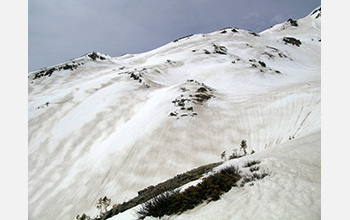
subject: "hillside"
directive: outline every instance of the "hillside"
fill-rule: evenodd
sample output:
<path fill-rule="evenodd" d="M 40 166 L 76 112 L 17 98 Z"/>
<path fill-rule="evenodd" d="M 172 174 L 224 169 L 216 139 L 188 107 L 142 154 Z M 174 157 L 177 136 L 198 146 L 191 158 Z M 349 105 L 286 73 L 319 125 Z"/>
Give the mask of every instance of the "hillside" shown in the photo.
<path fill-rule="evenodd" d="M 263 167 L 270 170 L 273 174 L 253 186 L 231 190 L 218 201 L 197 208 L 170 219 L 215 219 L 220 212 L 221 219 L 279 219 L 283 218 L 320 219 L 320 179 L 321 49 L 321 8 L 302 19 L 286 21 L 259 33 L 233 28 L 227 28 L 212 33 L 191 35 L 174 41 L 146 53 L 114 57 L 94 52 L 60 64 L 29 73 L 28 77 L 29 183 L 29 219 L 74 219 L 77 214 L 85 213 L 95 215 L 95 202 L 104 195 L 110 197 L 113 203 L 121 203 L 135 197 L 138 191 L 150 185 L 154 185 L 199 166 L 220 161 L 220 154 L 224 151 L 229 152 L 238 147 L 242 139 L 248 140 L 248 152 L 255 151 L 251 157 L 261 158 Z M 242 164 L 247 159 L 226 162 L 222 166 L 232 163 Z M 113 219 L 127 219 L 116 215 Z"/>

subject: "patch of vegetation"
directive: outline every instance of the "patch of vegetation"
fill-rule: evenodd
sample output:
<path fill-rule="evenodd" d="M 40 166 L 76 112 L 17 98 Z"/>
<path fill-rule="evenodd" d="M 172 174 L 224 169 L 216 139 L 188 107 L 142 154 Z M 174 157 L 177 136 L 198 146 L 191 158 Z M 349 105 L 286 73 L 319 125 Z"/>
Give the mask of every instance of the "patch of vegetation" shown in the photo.
<path fill-rule="evenodd" d="M 286 44 L 290 44 L 295 45 L 299 47 L 301 47 L 299 46 L 303 43 L 301 41 L 295 38 L 291 37 L 284 37 L 283 40 L 285 43 Z"/>
<path fill-rule="evenodd" d="M 186 189 L 182 193 L 178 190 L 164 193 L 145 203 L 139 211 L 138 209 L 139 218 L 143 220 L 146 216 L 161 217 L 167 215 L 177 214 L 193 208 L 205 201 L 214 201 L 218 200 L 223 193 L 229 191 L 233 186 L 237 186 L 236 184 L 240 179 L 239 171 L 237 167 L 232 166 L 223 169 L 223 170 L 203 179 L 204 180 L 195 186 L 192 186 Z"/>
<path fill-rule="evenodd" d="M 259 160 L 252 160 L 247 162 L 241 166 L 244 168 L 249 168 L 250 174 L 243 176 L 240 185 L 240 187 L 242 187 L 247 183 L 252 182 L 256 180 L 260 180 L 267 176 L 271 174 L 269 171 L 265 170 L 260 170 L 260 168 L 258 165 L 262 162 Z M 253 183 L 250 185 L 254 185 Z"/>
<path fill-rule="evenodd" d="M 260 180 L 271 174 L 269 171 L 263 170 L 260 173 L 256 172 L 250 171 L 252 172 L 253 172 L 253 173 L 244 177 L 243 177 L 241 182 L 240 187 L 242 187 L 247 183 L 252 182 L 258 180 Z M 254 168 L 258 170 L 259 170 L 259 166 L 258 168 Z M 253 185 L 255 184 L 250 184 Z"/>

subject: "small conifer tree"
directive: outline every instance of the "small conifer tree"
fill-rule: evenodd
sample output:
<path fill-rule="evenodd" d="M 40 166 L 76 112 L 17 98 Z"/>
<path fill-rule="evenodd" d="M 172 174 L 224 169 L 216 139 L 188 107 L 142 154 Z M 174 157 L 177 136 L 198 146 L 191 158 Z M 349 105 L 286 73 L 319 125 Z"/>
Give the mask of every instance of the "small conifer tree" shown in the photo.
<path fill-rule="evenodd" d="M 223 151 L 221 154 L 221 160 L 226 161 L 227 160 L 226 155 L 226 151 Z"/>
<path fill-rule="evenodd" d="M 106 212 L 107 214 L 107 209 L 110 205 L 111 203 L 111 199 L 109 199 L 109 198 L 105 196 L 105 197 L 99 199 L 97 205 L 97 209 L 101 210 L 100 211 L 100 216 L 102 217 Z"/>
<path fill-rule="evenodd" d="M 244 140 L 242 140 L 240 145 L 244 152 L 244 155 L 247 155 L 247 150 L 246 152 L 247 147 L 246 140 L 242 139 Z"/>

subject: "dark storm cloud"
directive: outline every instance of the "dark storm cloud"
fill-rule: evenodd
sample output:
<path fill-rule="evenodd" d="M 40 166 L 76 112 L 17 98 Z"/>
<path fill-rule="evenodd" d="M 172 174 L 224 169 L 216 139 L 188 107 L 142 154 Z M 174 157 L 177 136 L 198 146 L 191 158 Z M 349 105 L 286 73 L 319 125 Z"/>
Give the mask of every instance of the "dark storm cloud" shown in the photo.
<path fill-rule="evenodd" d="M 125 53 L 139 53 L 154 49 L 182 36 L 198 33 L 208 33 L 225 27 L 232 26 L 259 32 L 274 24 L 282 22 L 290 18 L 300 18 L 305 16 L 321 4 L 320 0 L 232 0 L 129 0 L 125 1 L 119 0 L 101 0 L 97 1 L 87 0 L 72 0 L 68 1 L 56 0 L 28 0 L 28 54 L 29 72 L 43 67 L 60 63 L 94 50 L 114 56 L 118 56 Z"/>

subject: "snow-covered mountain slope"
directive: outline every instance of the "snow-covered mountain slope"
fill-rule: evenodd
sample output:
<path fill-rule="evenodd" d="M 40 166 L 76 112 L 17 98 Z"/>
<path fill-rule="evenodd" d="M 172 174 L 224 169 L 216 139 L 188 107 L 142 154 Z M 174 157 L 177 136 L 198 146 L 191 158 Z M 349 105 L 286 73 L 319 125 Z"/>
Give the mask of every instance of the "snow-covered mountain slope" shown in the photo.
<path fill-rule="evenodd" d="M 149 52 L 118 57 L 112 57 L 98 53 L 91 53 L 64 63 L 30 73 L 28 77 L 29 181 L 29 219 L 74 219 L 77 214 L 85 213 L 93 215 L 98 197 L 109 196 L 113 203 L 121 203 L 137 195 L 139 190 L 201 165 L 218 161 L 222 151 L 231 152 L 233 148 L 238 148 L 242 139 L 247 140 L 249 152 L 255 150 L 254 157 L 267 158 L 264 166 L 273 171 L 273 175 L 248 189 L 236 189 L 223 196 L 220 201 L 175 217 L 173 219 L 214 219 L 207 213 L 220 207 L 225 208 L 221 219 L 233 219 L 233 210 L 242 210 L 236 218 L 248 218 L 243 210 L 260 200 L 273 203 L 263 216 L 267 219 L 285 218 L 282 211 L 269 215 L 269 209 L 290 210 L 285 216 L 292 218 L 315 219 L 320 218 L 320 121 L 321 11 L 317 9 L 303 19 L 286 21 L 258 34 L 236 28 L 227 28 L 210 34 L 199 34 L 182 38 Z M 291 181 L 312 188 L 308 191 L 285 183 Z M 301 170 L 314 173 L 312 177 L 305 177 Z M 313 205 L 311 212 L 305 213 L 305 205 Z M 226 208 L 233 202 L 241 205 L 232 209 Z M 280 192 L 271 195 L 268 190 Z M 291 198 L 296 199 L 294 203 L 290 202 Z M 283 203 L 283 209 L 277 206 Z M 252 197 L 259 194 L 258 199 Z"/>

